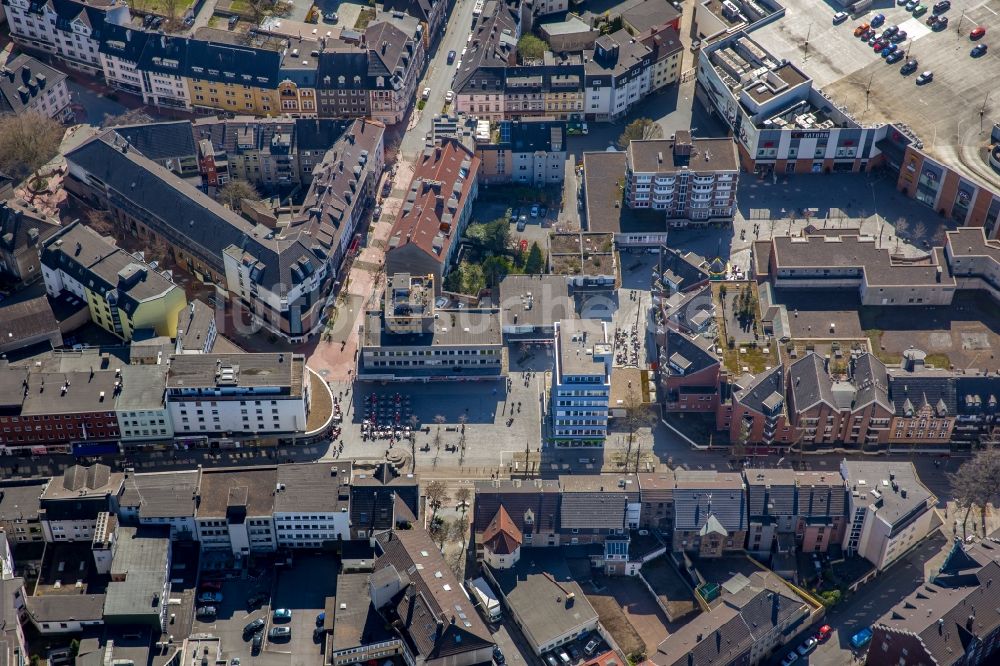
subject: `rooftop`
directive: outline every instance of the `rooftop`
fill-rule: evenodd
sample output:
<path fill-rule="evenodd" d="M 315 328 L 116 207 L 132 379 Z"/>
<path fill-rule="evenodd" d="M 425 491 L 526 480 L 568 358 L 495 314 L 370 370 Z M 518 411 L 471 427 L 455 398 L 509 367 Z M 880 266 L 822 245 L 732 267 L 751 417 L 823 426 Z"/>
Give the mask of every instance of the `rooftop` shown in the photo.
<path fill-rule="evenodd" d="M 369 573 L 342 573 L 337 576 L 336 597 L 329 600 L 327 608 L 328 619 L 332 609 L 333 627 L 331 649 L 334 652 L 371 644 L 390 638 L 392 634 L 385 627 L 385 622 L 372 605 L 369 593 Z"/>
<path fill-rule="evenodd" d="M 195 516 L 197 508 L 196 498 L 199 492 L 199 483 L 201 474 L 199 470 L 181 470 L 177 471 L 131 474 L 126 477 L 123 494 L 120 500 L 121 507 L 138 507 L 139 517 L 144 519 L 169 518 L 183 516 Z"/>
<path fill-rule="evenodd" d="M 599 375 L 608 380 L 608 365 L 605 360 L 611 356 L 611 346 L 607 340 L 607 334 L 604 323 L 598 320 L 584 319 L 566 319 L 558 322 L 556 342 L 558 358 L 558 375 L 555 381 L 561 381 L 564 376 L 587 375 Z"/>
<path fill-rule="evenodd" d="M 327 513 L 336 512 L 344 512 L 348 510 L 350 495 L 351 470 L 352 466 L 350 462 L 325 463 L 296 463 L 279 465 L 277 469 L 277 491 L 274 501 L 274 513 L 294 513 L 316 511 Z"/>
<path fill-rule="evenodd" d="M 127 365 L 121 367 L 122 390 L 118 394 L 116 401 L 116 408 L 120 410 L 156 410 L 163 409 L 167 369 L 167 365 L 148 365 Z"/>
<path fill-rule="evenodd" d="M 293 395 L 298 395 L 302 388 L 304 365 L 301 357 L 290 353 L 274 352 L 268 353 L 214 354 L 182 354 L 172 356 L 167 379 L 167 389 L 189 389 L 227 387 L 253 388 L 262 387 L 278 387 L 290 389 Z"/>
<path fill-rule="evenodd" d="M 48 479 L 11 479 L 0 482 L 0 521 L 12 521 L 23 520 L 28 521 L 37 520 L 40 506 L 40 497 Z"/>
<path fill-rule="evenodd" d="M 597 619 L 597 614 L 579 585 L 572 577 L 563 553 L 554 548 L 523 548 L 518 563 L 510 569 L 491 571 L 509 605 L 515 608 L 521 622 L 527 625 L 534 640 L 539 645 L 545 645 L 583 624 Z"/>
<path fill-rule="evenodd" d="M 146 615 L 158 615 L 165 601 L 161 597 L 168 572 L 170 547 L 169 530 L 164 526 L 138 528 L 119 526 L 117 530 L 113 550 L 111 569 L 111 581 L 108 585 L 104 609 L 105 616 L 121 616 L 132 617 Z"/>
<path fill-rule="evenodd" d="M 112 472 L 108 466 L 99 463 L 89 466 L 74 465 L 67 468 L 63 473 L 62 477 L 55 477 L 49 482 L 40 498 L 45 501 L 56 500 L 78 499 L 84 497 L 102 497 L 113 494 L 119 494 L 125 476 L 119 472 Z"/>
<path fill-rule="evenodd" d="M 510 274 L 501 281 L 499 288 L 500 308 L 502 324 L 505 329 L 513 327 L 551 328 L 557 320 L 575 316 L 575 306 L 569 295 L 569 290 L 566 278 L 562 276 L 544 275 L 522 275 Z"/>
<path fill-rule="evenodd" d="M 626 152 L 628 166 L 633 172 L 652 173 L 675 173 L 687 170 L 697 173 L 702 172 L 737 172 L 739 168 L 736 146 L 732 139 L 724 138 L 707 139 L 703 138 L 692 138 L 688 132 L 680 131 L 671 139 L 631 141 Z"/>
<path fill-rule="evenodd" d="M 197 512 L 198 518 L 225 518 L 230 507 L 245 506 L 247 516 L 270 516 L 274 512 L 277 477 L 277 467 L 272 466 L 249 469 L 233 468 L 216 468 L 203 470 L 199 490 L 200 503 Z"/>
<path fill-rule="evenodd" d="M 905 462 L 851 461 L 841 461 L 841 471 L 848 491 L 853 497 L 856 504 L 874 506 L 878 516 L 891 526 L 908 519 L 913 511 L 932 504 L 935 498 L 920 480 L 912 463 Z"/>
<path fill-rule="evenodd" d="M 26 112 L 31 104 L 42 98 L 47 92 L 67 79 L 67 75 L 28 55 L 20 54 L 9 60 L 0 70 L 0 112 L 18 114 Z"/>
<path fill-rule="evenodd" d="M 215 327 L 215 309 L 201 300 L 192 299 L 188 307 L 178 312 L 178 321 L 176 341 L 176 348 L 178 352 L 200 352 L 204 350 L 206 343 Z"/>
<path fill-rule="evenodd" d="M 462 346 L 501 346 L 500 318 L 497 312 L 458 311 L 438 310 L 430 331 L 418 333 L 395 333 L 384 328 L 382 311 L 368 311 L 365 316 L 363 347 L 415 347 L 428 346 L 439 347 Z"/>
<path fill-rule="evenodd" d="M 8 303 L 0 307 L 0 317 L 4 322 L 5 335 L 0 335 L 0 348 L 11 348 L 23 342 L 33 344 L 32 339 L 40 335 L 44 335 L 58 330 L 59 326 L 47 297 L 45 295 L 17 302 Z"/>

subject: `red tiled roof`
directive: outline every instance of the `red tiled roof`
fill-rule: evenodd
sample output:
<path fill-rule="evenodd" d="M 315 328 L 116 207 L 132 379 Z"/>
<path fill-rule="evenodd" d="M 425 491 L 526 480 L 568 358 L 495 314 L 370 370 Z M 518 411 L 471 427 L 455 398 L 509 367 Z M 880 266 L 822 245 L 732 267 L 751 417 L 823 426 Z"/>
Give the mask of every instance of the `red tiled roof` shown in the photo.
<path fill-rule="evenodd" d="M 513 553 L 521 544 L 523 540 L 522 534 L 510 517 L 505 508 L 501 505 L 495 516 L 484 532 L 483 537 L 483 544 L 496 554 L 505 555 Z"/>

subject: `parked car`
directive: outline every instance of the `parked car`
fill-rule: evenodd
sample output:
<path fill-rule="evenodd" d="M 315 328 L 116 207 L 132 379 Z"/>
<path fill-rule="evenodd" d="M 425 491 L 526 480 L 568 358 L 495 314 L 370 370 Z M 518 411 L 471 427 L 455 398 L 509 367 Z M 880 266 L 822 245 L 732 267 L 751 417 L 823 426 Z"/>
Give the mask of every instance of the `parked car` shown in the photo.
<path fill-rule="evenodd" d="M 815 637 L 819 642 L 823 642 L 829 638 L 832 633 L 832 627 L 829 625 L 822 625 L 818 631 L 815 635 Z"/>
<path fill-rule="evenodd" d="M 922 4 L 918 4 L 914 9 L 912 13 L 914 17 L 919 17 L 926 13 L 928 9 L 927 5 Z"/>
<path fill-rule="evenodd" d="M 593 654 L 598 647 L 599 643 L 596 639 L 591 639 L 586 645 L 584 649 L 585 654 L 589 656 Z"/>
<path fill-rule="evenodd" d="M 804 657 L 814 650 L 818 646 L 818 641 L 813 637 L 808 637 L 803 643 L 798 646 L 797 650 L 800 655 Z"/>
<path fill-rule="evenodd" d="M 516 228 L 518 232 L 524 232 L 527 224 L 527 220 L 526 216 L 522 214 L 518 219 L 517 223 Z"/>
<path fill-rule="evenodd" d="M 908 0 L 905 6 L 905 9 L 910 12 L 911 12 L 920 4 L 918 0 Z"/>
<path fill-rule="evenodd" d="M 873 634 L 872 629 L 865 627 L 853 635 L 850 640 L 851 645 L 856 649 L 860 649 L 867 645 L 871 641 Z"/>
<path fill-rule="evenodd" d="M 907 34 L 905 30 L 900 30 L 893 35 L 890 39 L 891 42 L 896 43 L 901 43 L 907 39 Z"/>
<path fill-rule="evenodd" d="M 502 652 L 499 646 L 494 646 L 492 656 L 493 654 L 493 659 L 497 664 L 501 665 L 505 663 L 505 657 Z"/>
<path fill-rule="evenodd" d="M 856 27 L 854 32 L 854 36 L 859 37 L 863 34 L 867 32 L 870 27 L 869 23 L 862 23 Z"/>
<path fill-rule="evenodd" d="M 571 660 L 568 654 L 564 651 L 560 651 L 558 655 L 561 662 L 564 666 L 568 666 L 571 664 Z"/>
<path fill-rule="evenodd" d="M 846 12 L 841 11 L 834 13 L 833 20 L 833 24 L 838 24 L 842 23 L 848 19 L 850 15 Z"/>
<path fill-rule="evenodd" d="M 945 12 L 949 10 L 951 6 L 950 0 L 942 0 L 933 6 L 932 10 L 934 14 L 940 14 Z"/>
<path fill-rule="evenodd" d="M 201 606 L 196 609 L 196 616 L 199 617 L 210 618 L 214 618 L 217 614 L 217 609 L 213 606 Z"/>
<path fill-rule="evenodd" d="M 221 592 L 202 592 L 198 597 L 198 601 L 201 603 L 221 603 L 223 600 L 223 596 Z"/>
<path fill-rule="evenodd" d="M 202 581 L 200 585 L 201 591 L 221 592 L 222 588 L 222 584 L 221 581 Z"/>
<path fill-rule="evenodd" d="M 881 52 L 882 57 L 887 57 L 892 54 L 898 50 L 898 44 L 890 43 L 883 48 Z"/>
<path fill-rule="evenodd" d="M 450 65 L 454 63 L 457 56 L 457 52 L 455 50 L 451 50 L 448 52 L 447 59 L 447 64 Z"/>
<path fill-rule="evenodd" d="M 890 64 L 894 64 L 898 62 L 903 59 L 904 55 L 904 51 L 898 49 L 890 53 L 886 58 L 886 63 Z"/>
<path fill-rule="evenodd" d="M 254 634 L 251 645 L 251 652 L 258 652 L 261 650 L 263 639 L 263 631 L 259 631 Z"/>
<path fill-rule="evenodd" d="M 422 92 L 421 97 L 423 100 L 427 100 L 429 97 L 431 92 L 431 88 L 429 87 L 425 87 Z"/>
<path fill-rule="evenodd" d="M 453 101 L 454 97 L 454 93 L 452 90 L 448 90 L 445 95 L 445 100 L 447 103 L 451 103 Z"/>
<path fill-rule="evenodd" d="M 978 26 L 971 31 L 969 36 L 971 40 L 977 40 L 982 38 L 986 33 L 986 28 L 983 26 Z"/>
<path fill-rule="evenodd" d="M 257 618 L 248 623 L 244 628 L 243 631 L 244 636 L 248 636 L 252 634 L 255 634 L 264 628 L 266 621 L 262 618 Z"/>
<path fill-rule="evenodd" d="M 276 621 L 290 621 L 292 616 L 292 611 L 289 609 L 283 608 L 279 608 L 273 610 L 273 619 Z"/>
<path fill-rule="evenodd" d="M 559 666 L 559 663 L 553 654 L 549 653 L 551 654 L 546 655 L 545 660 L 548 666 Z"/>
<path fill-rule="evenodd" d="M 273 640 L 278 639 L 285 639 L 290 638 L 291 633 L 291 629 L 288 627 L 283 626 L 279 627 L 273 627 L 269 630 L 268 635 L 269 639 Z"/>
<path fill-rule="evenodd" d="M 917 77 L 916 82 L 917 85 L 921 85 L 929 83 L 933 80 L 933 72 L 929 70 L 923 72 Z"/>
<path fill-rule="evenodd" d="M 937 19 L 931 24 L 932 30 L 937 31 L 942 31 L 946 29 L 948 25 L 949 21 L 948 16 L 943 16 L 931 17 Z"/>
<path fill-rule="evenodd" d="M 881 52 L 887 45 L 885 42 L 880 41 L 876 41 L 874 45 L 873 46 L 874 51 L 877 53 Z"/>
<path fill-rule="evenodd" d="M 798 653 L 793 650 L 793 651 L 787 654 L 781 662 L 781 666 L 789 666 L 797 661 L 799 657 Z"/>
<path fill-rule="evenodd" d="M 871 26 L 876 28 L 880 26 L 884 23 L 885 19 L 884 14 L 879 13 L 874 16 L 871 21 Z"/>
<path fill-rule="evenodd" d="M 540 208 L 539 213 L 539 217 L 544 218 L 547 216 L 548 210 L 547 206 L 543 205 Z"/>
<path fill-rule="evenodd" d="M 579 649 L 575 645 L 571 644 L 567 648 L 571 658 L 573 661 L 575 663 L 579 661 L 581 656 Z"/>
<path fill-rule="evenodd" d="M 915 59 L 911 59 L 906 62 L 900 69 L 900 74 L 907 75 L 917 70 L 918 66 L 918 61 Z"/>
<path fill-rule="evenodd" d="M 895 34 L 899 31 L 899 27 L 896 25 L 892 25 L 883 30 L 883 35 L 891 36 Z"/>
<path fill-rule="evenodd" d="M 977 58 L 985 54 L 988 48 L 987 44 L 978 44 L 971 50 L 970 55 L 975 58 Z"/>
<path fill-rule="evenodd" d="M 325 621 L 325 612 L 322 612 L 317 615 L 316 620 L 316 626 L 319 627 L 323 625 Z"/>
<path fill-rule="evenodd" d="M 536 218 L 539 216 L 540 206 L 537 204 L 533 204 L 530 209 L 530 215 L 532 218 Z"/>
<path fill-rule="evenodd" d="M 335 24 L 339 22 L 339 15 L 335 12 L 328 12 L 323 15 L 324 21 Z"/>

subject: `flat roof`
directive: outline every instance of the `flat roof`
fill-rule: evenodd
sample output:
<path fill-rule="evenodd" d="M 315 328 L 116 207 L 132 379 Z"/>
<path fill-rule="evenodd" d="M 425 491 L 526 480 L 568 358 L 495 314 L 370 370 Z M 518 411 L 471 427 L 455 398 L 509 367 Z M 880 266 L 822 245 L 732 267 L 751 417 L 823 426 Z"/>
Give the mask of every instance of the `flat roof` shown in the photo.
<path fill-rule="evenodd" d="M 167 365 L 146 364 L 121 366 L 122 389 L 117 396 L 116 405 L 119 410 L 160 410 L 164 408 L 164 400 Z"/>
<path fill-rule="evenodd" d="M 294 513 L 312 511 L 328 513 L 348 510 L 350 495 L 352 462 L 341 462 L 325 463 L 296 463 L 279 465 L 277 469 L 277 483 L 279 487 L 274 500 L 274 512 Z"/>
<path fill-rule="evenodd" d="M 871 491 L 877 491 L 881 496 L 881 505 L 877 510 L 877 516 L 883 519 L 891 525 L 901 518 L 905 518 L 910 512 L 934 499 L 934 495 L 921 482 L 915 468 L 911 462 L 844 461 L 840 464 L 848 491 L 853 495 L 855 491 L 859 493 L 858 502 L 874 504 L 876 500 Z"/>
<path fill-rule="evenodd" d="M 498 346 L 502 344 L 499 315 L 496 311 L 438 310 L 430 332 L 411 334 L 399 334 L 383 329 L 383 311 L 373 311 L 366 312 L 365 319 L 363 346 L 368 347 L 403 347 Z"/>
<path fill-rule="evenodd" d="M 597 620 L 597 614 L 578 583 L 573 579 L 561 549 L 551 548 L 522 548 L 520 560 L 511 569 L 491 571 L 508 603 L 516 612 L 521 622 L 527 626 L 538 645 L 544 645 L 562 636 L 580 625 Z"/>
<path fill-rule="evenodd" d="M 98 412 L 114 413 L 118 378 L 113 370 L 97 370 L 92 373 L 83 371 L 69 372 L 29 372 L 27 379 L 28 384 L 20 412 L 21 416 L 60 414 L 72 414 Z"/>
<path fill-rule="evenodd" d="M 372 605 L 369 593 L 369 573 L 342 573 L 337 576 L 336 595 L 327 606 L 328 622 L 332 611 L 332 632 L 331 651 L 337 651 L 376 643 L 387 639 L 393 635 L 386 627 L 386 623 Z"/>
<path fill-rule="evenodd" d="M 199 488 L 200 470 L 178 470 L 174 471 L 130 474 L 126 477 L 124 491 L 120 502 L 120 506 L 138 506 L 140 518 L 165 518 L 194 516 L 197 508 L 196 498 Z"/>
<path fill-rule="evenodd" d="M 257 387 L 275 387 L 290 388 L 293 395 L 298 395 L 302 386 L 304 367 L 301 356 L 290 353 L 248 353 L 235 354 L 179 354 L 171 357 L 167 381 L 167 389 L 204 388 L 214 389 L 220 386 Z"/>
<path fill-rule="evenodd" d="M 554 275 L 516 275 L 512 274 L 505 277 L 499 285 L 500 309 L 503 327 L 552 327 L 557 320 L 575 316 L 575 306 L 569 295 L 569 287 L 565 277 Z"/>
<path fill-rule="evenodd" d="M 13 479 L 0 482 L 0 521 L 17 520 L 37 520 L 40 506 L 40 498 L 44 487 L 49 479 L 35 479 L 17 480 Z"/>
<path fill-rule="evenodd" d="M 275 503 L 275 492 L 277 480 L 277 467 L 269 466 L 250 469 L 232 468 L 203 469 L 199 492 L 200 502 L 197 513 L 198 518 L 222 518 L 226 517 L 232 491 L 238 491 L 246 494 L 246 516 L 268 516 L 273 514 Z"/>
<path fill-rule="evenodd" d="M 872 286 L 935 285 L 939 286 L 956 285 L 955 280 L 942 253 L 937 249 L 922 259 L 908 260 L 892 256 L 888 249 L 878 247 L 877 239 L 853 235 L 836 236 L 817 235 L 801 237 L 779 236 L 773 238 L 771 255 L 779 271 L 788 268 L 862 268 L 867 283 Z"/>
<path fill-rule="evenodd" d="M 629 164 L 633 171 L 640 172 L 669 173 L 687 170 L 696 173 L 728 171 L 737 172 L 739 167 L 736 145 L 731 138 L 693 138 L 689 136 L 682 138 L 679 133 L 675 138 L 665 139 L 631 141 L 627 150 Z"/>
<path fill-rule="evenodd" d="M 62 476 L 56 476 L 49 482 L 41 496 L 42 500 L 50 501 L 94 497 L 101 497 L 117 493 L 121 487 L 124 479 L 124 474 L 119 472 L 112 472 L 108 466 L 99 463 L 89 466 L 74 465 L 65 469 Z"/>
<path fill-rule="evenodd" d="M 161 597 L 168 570 L 170 543 L 168 526 L 151 527 L 118 527 L 112 555 L 111 574 L 112 579 L 107 588 L 104 610 L 105 616 L 123 616 L 158 615 L 165 601 Z"/>
<path fill-rule="evenodd" d="M 604 323 L 598 320 L 586 319 L 567 319 L 558 322 L 557 351 L 559 358 L 559 375 L 607 375 L 607 367 L 604 361 L 594 357 L 611 355 L 611 350 Z"/>
<path fill-rule="evenodd" d="M 177 348 L 181 351 L 202 351 L 215 323 L 215 309 L 197 298 L 190 302 L 188 307 L 183 309 L 178 313 L 177 340 Z"/>

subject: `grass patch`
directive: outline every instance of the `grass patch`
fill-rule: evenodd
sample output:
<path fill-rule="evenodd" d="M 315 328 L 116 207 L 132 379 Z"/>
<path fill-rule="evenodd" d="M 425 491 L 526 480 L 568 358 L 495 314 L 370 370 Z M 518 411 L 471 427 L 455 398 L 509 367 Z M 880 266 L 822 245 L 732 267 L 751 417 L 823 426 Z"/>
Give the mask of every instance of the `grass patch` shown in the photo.
<path fill-rule="evenodd" d="M 887 365 L 897 365 L 901 363 L 902 359 L 901 354 L 897 354 L 891 353 L 883 349 L 881 345 L 881 339 L 884 332 L 878 329 L 870 329 L 865 331 L 865 333 L 871 343 L 872 351 L 880 361 Z"/>
<path fill-rule="evenodd" d="M 354 27 L 359 30 L 363 30 L 376 18 L 376 10 L 373 8 L 363 8 L 360 12 Z"/>
<path fill-rule="evenodd" d="M 778 361 L 772 346 L 768 345 L 764 346 L 759 345 L 755 347 L 749 344 L 741 346 L 738 344 L 733 348 L 729 350 L 728 345 L 724 346 L 723 360 L 726 366 L 730 371 L 738 374 L 743 372 L 745 366 L 750 373 L 756 374 L 765 371 L 769 366 L 773 368 Z M 764 353 L 764 349 L 769 349 L 768 353 Z M 746 350 L 741 353 L 741 349 Z"/>
<path fill-rule="evenodd" d="M 925 360 L 927 364 L 938 368 L 947 369 L 950 367 L 951 363 L 948 355 L 941 353 L 928 353 Z"/>
<path fill-rule="evenodd" d="M 134 13 L 150 13 L 162 16 L 168 16 L 168 4 L 162 0 L 134 0 L 132 6 Z M 186 11 L 194 4 L 194 0 L 179 0 L 173 9 L 175 18 L 179 19 L 183 17 Z"/>

